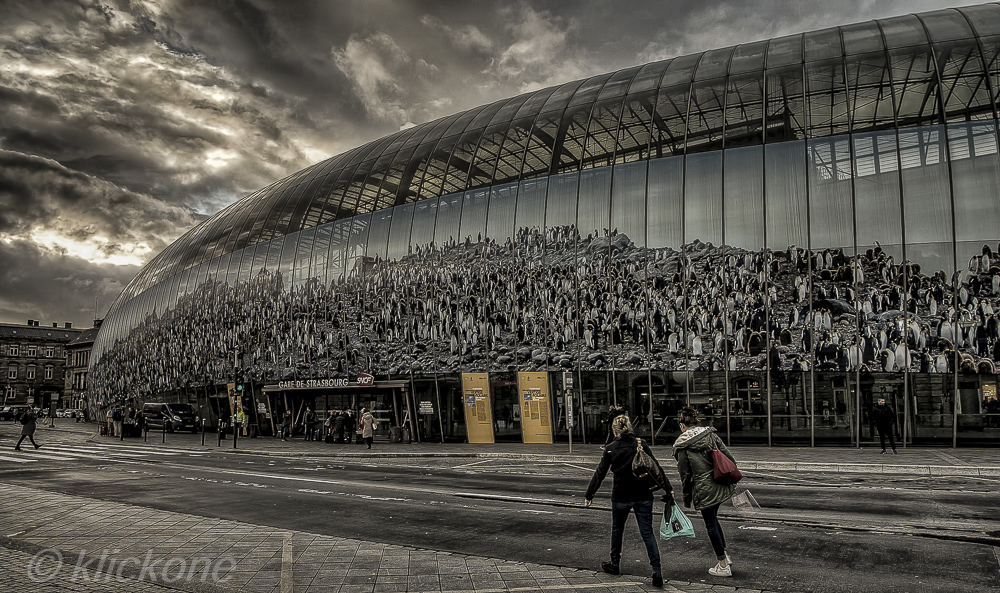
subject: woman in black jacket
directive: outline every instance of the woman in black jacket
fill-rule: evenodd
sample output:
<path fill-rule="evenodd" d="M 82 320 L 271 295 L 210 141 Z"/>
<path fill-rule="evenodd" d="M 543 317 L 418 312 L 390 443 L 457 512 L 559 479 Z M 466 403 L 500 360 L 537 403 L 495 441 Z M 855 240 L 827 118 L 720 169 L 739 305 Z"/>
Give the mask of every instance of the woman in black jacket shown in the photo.
<path fill-rule="evenodd" d="M 606 449 L 585 494 L 585 506 L 590 507 L 593 498 L 610 469 L 614 475 L 611 497 L 612 507 L 611 562 L 602 562 L 602 569 L 609 574 L 619 575 L 624 527 L 630 512 L 634 511 L 640 534 L 646 547 L 652 571 L 652 585 L 662 587 L 660 556 L 652 523 L 653 491 L 662 487 L 666 493 L 672 493 L 669 481 L 658 464 L 654 463 L 656 471 L 652 477 L 639 478 L 632 472 L 632 463 L 638 450 L 639 440 L 634 436 L 632 424 L 626 415 L 619 415 L 612 421 L 612 429 L 616 437 Z M 652 453 L 647 444 L 642 443 L 643 450 L 655 461 Z"/>

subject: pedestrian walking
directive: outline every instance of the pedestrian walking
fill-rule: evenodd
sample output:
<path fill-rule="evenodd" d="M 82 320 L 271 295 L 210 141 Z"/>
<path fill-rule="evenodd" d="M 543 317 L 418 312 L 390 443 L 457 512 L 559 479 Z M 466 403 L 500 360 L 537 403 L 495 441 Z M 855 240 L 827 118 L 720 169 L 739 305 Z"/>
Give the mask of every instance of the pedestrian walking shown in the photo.
<path fill-rule="evenodd" d="M 14 449 L 16 451 L 21 451 L 20 445 L 27 437 L 36 450 L 41 446 L 36 443 L 33 437 L 36 429 L 36 421 L 37 417 L 33 409 L 30 406 L 22 415 L 19 420 L 22 426 L 20 437 Z"/>
<path fill-rule="evenodd" d="M 609 470 L 614 473 L 611 496 L 612 516 L 610 561 L 601 563 L 602 569 L 609 574 L 619 575 L 624 528 L 630 513 L 634 512 L 640 535 L 645 545 L 652 572 L 652 585 L 658 587 L 662 586 L 661 562 L 652 520 L 654 497 L 652 488 L 663 487 L 667 501 L 673 495 L 669 481 L 658 464 L 654 463 L 657 470 L 651 481 L 647 478 L 639 478 L 633 473 L 632 466 L 640 444 L 634 433 L 632 425 L 627 415 L 619 415 L 611 422 L 615 438 L 607 447 L 585 493 L 585 506 L 589 507 Z M 645 443 L 641 443 L 642 450 L 655 461 L 652 451 Z"/>
<path fill-rule="evenodd" d="M 896 422 L 896 416 L 894 410 L 886 404 L 885 398 L 879 398 L 876 405 L 873 410 L 872 415 L 880 440 L 881 446 L 881 454 L 886 454 L 886 437 L 888 436 L 889 441 L 893 454 L 897 454 L 896 445 L 894 439 L 894 426 Z"/>
<path fill-rule="evenodd" d="M 335 421 L 336 441 L 339 445 L 344 443 L 345 431 L 346 427 L 350 425 L 347 410 L 341 412 L 336 416 Z"/>
<path fill-rule="evenodd" d="M 682 485 L 684 507 L 689 508 L 693 505 L 694 509 L 701 512 L 712 545 L 718 561 L 716 565 L 708 570 L 710 575 L 730 578 L 732 562 L 728 556 L 724 534 L 718 519 L 718 511 L 721 504 L 731 499 L 735 491 L 735 485 L 717 483 L 713 477 L 712 449 L 717 449 L 736 463 L 733 456 L 712 427 L 699 426 L 700 422 L 697 410 L 686 406 L 679 414 L 678 423 L 682 432 L 673 445 L 673 455 L 677 462 Z"/>
<path fill-rule="evenodd" d="M 315 439 L 315 432 L 316 418 L 315 414 L 311 409 L 311 407 L 307 406 L 304 418 L 305 436 L 304 440 L 311 441 Z"/>
<path fill-rule="evenodd" d="M 292 423 L 292 414 L 290 410 L 286 409 L 282 417 L 281 436 L 282 441 L 287 441 L 290 435 Z"/>
<path fill-rule="evenodd" d="M 361 409 L 360 427 L 362 432 L 362 437 L 368 449 L 372 448 L 375 425 L 375 421 L 373 415 L 365 408 Z"/>

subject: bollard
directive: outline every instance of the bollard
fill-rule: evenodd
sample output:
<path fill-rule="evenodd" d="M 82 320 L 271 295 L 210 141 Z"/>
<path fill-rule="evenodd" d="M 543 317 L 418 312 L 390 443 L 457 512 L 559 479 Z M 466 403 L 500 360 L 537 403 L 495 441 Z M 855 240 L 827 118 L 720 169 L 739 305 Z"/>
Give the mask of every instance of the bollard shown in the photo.
<path fill-rule="evenodd" d="M 203 418 L 202 417 L 201 422 L 202 444 L 203 447 L 205 444 L 205 419 Z"/>
<path fill-rule="evenodd" d="M 164 420 L 162 427 L 162 443 L 165 443 L 166 425 L 166 420 Z"/>
<path fill-rule="evenodd" d="M 148 424 L 144 423 L 143 428 L 143 434 L 144 442 L 148 442 Z"/>
<path fill-rule="evenodd" d="M 236 422 L 234 422 L 233 425 L 233 443 L 234 447 L 232 448 L 236 449 L 237 447 L 238 434 L 240 429 Z"/>

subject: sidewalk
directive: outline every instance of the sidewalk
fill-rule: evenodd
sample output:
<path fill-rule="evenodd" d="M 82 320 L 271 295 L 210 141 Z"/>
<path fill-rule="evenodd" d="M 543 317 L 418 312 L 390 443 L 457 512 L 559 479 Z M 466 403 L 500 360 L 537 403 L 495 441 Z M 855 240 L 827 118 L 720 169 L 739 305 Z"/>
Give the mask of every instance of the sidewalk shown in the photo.
<path fill-rule="evenodd" d="M 273 437 L 239 438 L 234 450 L 231 434 L 219 446 L 216 433 L 206 433 L 203 447 L 201 434 L 187 434 L 150 432 L 145 443 L 142 438 L 126 438 L 123 442 L 132 445 L 203 451 L 215 450 L 259 455 L 373 459 L 415 457 L 493 458 L 518 459 L 526 461 L 574 463 L 596 467 L 603 452 L 598 444 L 572 443 L 572 454 L 568 443 L 540 444 L 506 443 L 484 444 L 449 443 L 391 443 L 385 440 L 375 440 L 372 451 L 356 444 L 330 444 L 320 441 L 304 441 L 301 436 L 285 441 Z M 762 447 L 738 446 L 730 448 L 742 470 L 922 475 L 927 476 L 1000 476 L 1000 448 L 940 448 L 918 447 L 898 448 L 899 454 L 880 455 L 877 444 L 861 448 L 841 447 Z M 117 437 L 99 437 L 96 423 L 79 423 L 57 418 L 54 430 L 90 435 L 88 440 L 104 443 L 122 442 Z M 659 458 L 669 458 L 669 440 L 652 447 Z"/>
<path fill-rule="evenodd" d="M 670 581 L 668 570 L 662 590 L 651 586 L 649 575 L 612 576 L 601 572 L 406 547 L 202 517 L 0 484 L 0 498 L 20 502 L 0 508 L 0 522 L 6 535 L 0 537 L 0 579 L 7 593 L 47 591 L 116 591 L 218 593 L 229 591 L 300 593 L 482 593 L 559 591 L 572 593 L 731 592 L 736 590 L 733 580 L 719 585 Z M 756 590 L 739 588 L 741 592 L 760 593 Z"/>

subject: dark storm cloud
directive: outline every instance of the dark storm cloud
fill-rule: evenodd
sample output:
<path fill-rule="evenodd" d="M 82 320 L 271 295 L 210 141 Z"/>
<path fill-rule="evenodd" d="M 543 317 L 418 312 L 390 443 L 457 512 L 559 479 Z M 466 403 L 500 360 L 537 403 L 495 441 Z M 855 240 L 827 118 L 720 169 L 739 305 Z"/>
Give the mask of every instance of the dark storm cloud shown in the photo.
<path fill-rule="evenodd" d="M 111 302 L 138 271 L 139 266 L 107 266 L 88 263 L 72 257 L 56 256 L 41 250 L 31 242 L 18 240 L 9 242 L 0 241 L 0 309 L 0 320 L 11 323 L 26 323 L 27 319 L 41 320 L 45 326 L 55 321 L 62 327 L 65 322 L 71 322 L 76 327 L 89 327 L 94 317 L 95 306 L 105 311 Z"/>

